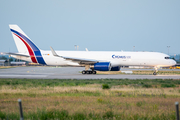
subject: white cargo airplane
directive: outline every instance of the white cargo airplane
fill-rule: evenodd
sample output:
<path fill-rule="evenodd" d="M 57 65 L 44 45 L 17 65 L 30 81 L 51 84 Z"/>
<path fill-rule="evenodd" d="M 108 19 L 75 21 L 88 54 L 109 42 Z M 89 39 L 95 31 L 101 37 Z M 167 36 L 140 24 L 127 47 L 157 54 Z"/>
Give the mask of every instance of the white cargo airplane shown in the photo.
<path fill-rule="evenodd" d="M 82 71 L 82 74 L 96 74 L 96 71 L 119 71 L 121 66 L 147 66 L 154 67 L 155 70 L 153 74 L 156 75 L 158 71 L 158 68 L 162 67 L 166 67 L 175 65 L 177 63 L 172 59 L 170 59 L 170 56 L 162 53 L 154 52 L 126 52 L 120 51 L 122 52 L 112 51 L 54 51 L 52 47 L 50 47 L 52 51 L 46 51 L 39 49 L 25 33 L 16 25 L 9 25 L 11 31 L 16 45 L 18 50 L 18 53 L 8 53 L 11 54 L 13 58 L 14 57 L 18 59 L 20 59 L 31 62 L 46 65 L 65 65 L 80 66 L 84 66 L 85 68 L 86 69 Z"/>

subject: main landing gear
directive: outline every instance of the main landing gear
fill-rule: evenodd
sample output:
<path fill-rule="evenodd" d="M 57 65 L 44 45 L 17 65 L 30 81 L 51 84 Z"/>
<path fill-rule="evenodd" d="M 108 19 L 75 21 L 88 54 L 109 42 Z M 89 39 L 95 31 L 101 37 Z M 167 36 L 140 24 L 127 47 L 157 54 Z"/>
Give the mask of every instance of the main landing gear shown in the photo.
<path fill-rule="evenodd" d="M 82 71 L 82 74 L 96 74 L 96 70 L 95 72 L 93 68 L 92 67 L 90 71 L 89 68 L 90 70 L 90 65 L 85 65 L 85 70 Z"/>
<path fill-rule="evenodd" d="M 96 74 L 96 71 L 87 70 L 83 70 L 82 73 L 83 74 Z"/>

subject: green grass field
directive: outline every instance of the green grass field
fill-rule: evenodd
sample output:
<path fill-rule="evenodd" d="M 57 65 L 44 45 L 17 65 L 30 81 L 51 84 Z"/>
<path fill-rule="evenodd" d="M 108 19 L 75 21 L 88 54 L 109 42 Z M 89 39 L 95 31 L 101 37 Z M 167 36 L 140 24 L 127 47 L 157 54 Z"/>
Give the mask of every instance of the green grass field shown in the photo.
<path fill-rule="evenodd" d="M 67 119 L 72 120 L 99 120 L 110 119 L 117 120 L 121 119 L 136 120 L 162 120 L 173 120 L 176 118 L 175 113 L 175 107 L 174 103 L 180 100 L 180 80 L 171 80 L 173 79 L 166 80 L 158 79 L 152 80 L 146 79 L 140 80 L 118 79 L 120 80 L 112 79 L 82 80 L 62 80 L 54 79 L 50 80 L 36 79 L 0 79 L 0 119 L 19 119 L 19 109 L 17 99 L 22 99 L 23 110 L 25 119 L 34 120 L 34 119 L 47 120 Z M 110 87 L 110 89 L 101 89 L 104 84 Z"/>

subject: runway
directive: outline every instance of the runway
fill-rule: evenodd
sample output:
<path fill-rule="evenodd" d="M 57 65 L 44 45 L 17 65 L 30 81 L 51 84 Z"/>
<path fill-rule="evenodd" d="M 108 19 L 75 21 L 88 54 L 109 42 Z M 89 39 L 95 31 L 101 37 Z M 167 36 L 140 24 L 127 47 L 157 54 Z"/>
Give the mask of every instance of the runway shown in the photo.
<path fill-rule="evenodd" d="M 16 68 L 0 69 L 0 78 L 17 78 L 36 79 L 180 79 L 180 75 L 155 75 L 157 76 L 151 75 L 132 75 L 128 74 L 112 75 L 107 75 L 109 74 L 104 75 L 96 74 L 97 75 L 89 74 L 83 75 L 79 72 L 85 69 L 83 68 L 85 67 L 14 67 Z M 121 69 L 124 71 L 128 70 L 128 71 L 133 69 Z"/>

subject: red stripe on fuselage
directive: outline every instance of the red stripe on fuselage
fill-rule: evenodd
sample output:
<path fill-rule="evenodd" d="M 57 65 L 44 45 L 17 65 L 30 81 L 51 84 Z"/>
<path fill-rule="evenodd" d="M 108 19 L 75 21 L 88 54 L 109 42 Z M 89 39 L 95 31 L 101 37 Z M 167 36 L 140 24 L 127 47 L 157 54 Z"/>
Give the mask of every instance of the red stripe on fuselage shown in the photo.
<path fill-rule="evenodd" d="M 31 57 L 32 62 L 37 63 L 37 61 L 34 55 L 34 52 L 33 51 L 27 42 L 21 38 L 21 37 L 14 33 L 14 35 L 15 35 L 20 39 L 21 39 L 26 46 L 28 50 Z"/>

